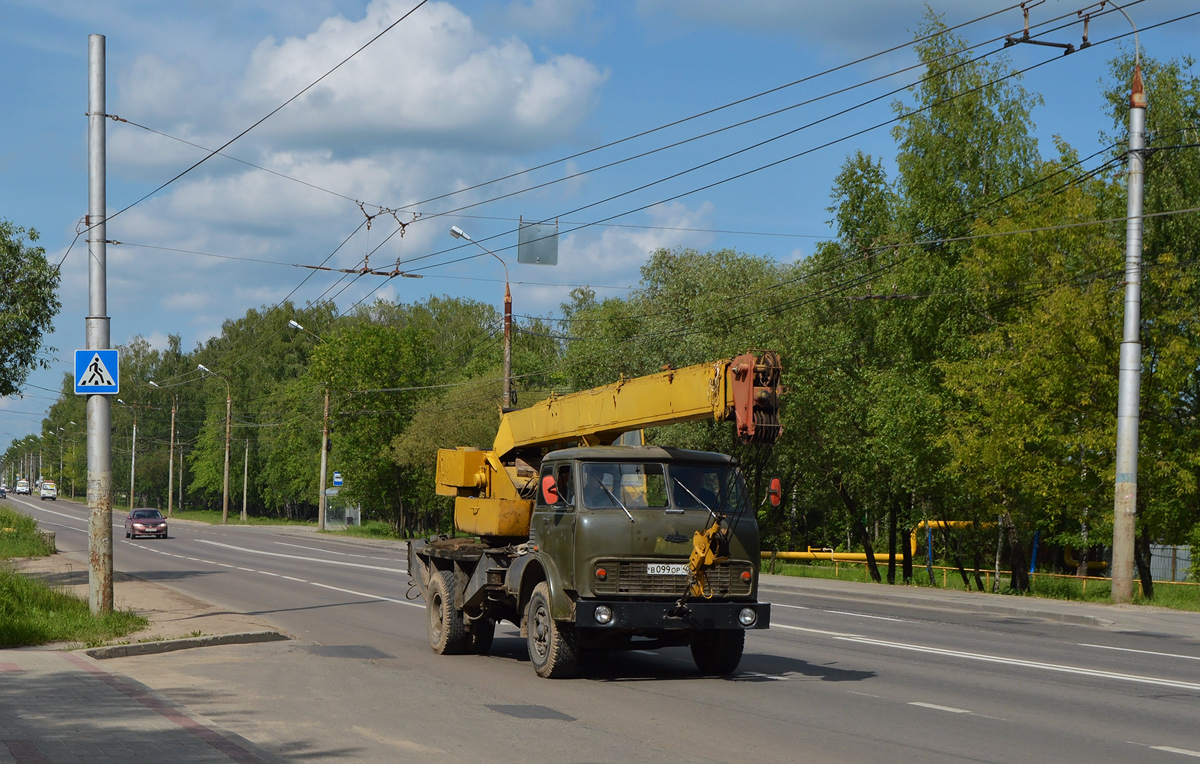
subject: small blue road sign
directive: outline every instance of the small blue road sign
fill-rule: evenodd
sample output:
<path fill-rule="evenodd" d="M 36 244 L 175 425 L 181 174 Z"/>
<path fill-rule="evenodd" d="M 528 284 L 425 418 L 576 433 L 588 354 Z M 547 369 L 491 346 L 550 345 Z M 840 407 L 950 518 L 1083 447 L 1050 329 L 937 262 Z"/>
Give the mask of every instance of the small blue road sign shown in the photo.
<path fill-rule="evenodd" d="M 75 350 L 75 394 L 104 394 L 115 395 L 119 394 L 119 358 L 117 349 L 101 349 L 97 350 Z"/>
<path fill-rule="evenodd" d="M 338 471 L 333 472 L 333 486 L 343 486 L 343 479 L 342 474 Z"/>

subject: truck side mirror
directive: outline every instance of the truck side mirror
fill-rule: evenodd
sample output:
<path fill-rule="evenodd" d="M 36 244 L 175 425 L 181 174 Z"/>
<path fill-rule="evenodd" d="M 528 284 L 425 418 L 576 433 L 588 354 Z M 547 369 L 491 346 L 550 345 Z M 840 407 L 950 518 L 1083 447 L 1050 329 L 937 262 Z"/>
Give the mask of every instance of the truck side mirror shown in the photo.
<path fill-rule="evenodd" d="M 544 475 L 541 480 L 541 486 L 543 503 L 547 505 L 555 505 L 559 500 L 559 496 L 556 483 L 556 478 L 552 475 Z"/>
<path fill-rule="evenodd" d="M 782 501 L 782 483 L 780 478 L 776 477 L 770 479 L 767 493 L 767 497 L 773 507 L 779 507 Z"/>

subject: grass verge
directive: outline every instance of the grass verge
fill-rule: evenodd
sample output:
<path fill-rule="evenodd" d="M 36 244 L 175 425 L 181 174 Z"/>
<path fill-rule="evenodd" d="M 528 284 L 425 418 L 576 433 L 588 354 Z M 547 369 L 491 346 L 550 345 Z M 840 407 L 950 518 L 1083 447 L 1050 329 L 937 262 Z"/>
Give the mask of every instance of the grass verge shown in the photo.
<path fill-rule="evenodd" d="M 52 551 L 39 531 L 35 520 L 6 508 L 0 508 L 0 560 L 16 557 L 48 556 Z"/>
<path fill-rule="evenodd" d="M 348 526 L 344 529 L 326 532 L 335 535 L 340 535 L 357 537 L 361 538 L 378 539 L 400 540 L 400 536 L 394 532 L 392 526 L 385 522 L 370 520 L 358 526 Z"/>
<path fill-rule="evenodd" d="M 98 617 L 91 614 L 88 603 L 68 593 L 56 590 L 23 576 L 4 566 L 0 568 L 0 647 L 12 647 L 61 642 L 75 642 L 95 646 L 146 627 L 149 623 L 147 619 L 129 611 L 115 611 Z"/>
<path fill-rule="evenodd" d="M 98 617 L 92 615 L 87 602 L 66 592 L 54 589 L 17 573 L 7 561 L 17 557 L 47 556 L 52 551 L 45 542 L 33 519 L 5 508 L 0 508 L 0 648 L 44 644 L 54 642 L 75 642 L 93 646 L 144 628 L 148 625 L 148 620 L 129 611 L 117 611 Z"/>
<path fill-rule="evenodd" d="M 1106 604 L 1111 603 L 1111 584 L 1108 580 L 1095 578 L 1084 580 L 1073 577 L 1063 577 L 1034 574 L 1029 593 L 1021 593 L 1010 589 L 1007 574 L 1000 579 L 999 593 L 1034 597 Z M 867 568 L 864 564 L 846 563 L 833 564 L 828 562 L 800 563 L 785 561 L 775 561 L 774 572 L 783 575 L 802 577 L 833 579 L 867 583 L 871 582 Z M 1161 607 L 1200 613 L 1200 586 L 1173 584 L 1169 582 L 1155 581 L 1153 600 L 1141 595 L 1136 578 L 1134 604 Z M 932 584 L 925 566 L 913 566 L 913 585 L 959 591 L 967 591 L 957 570 L 944 571 L 935 568 Z M 763 572 L 770 572 L 769 560 L 763 559 Z M 972 591 L 976 590 L 972 572 L 968 571 Z M 881 575 L 886 576 L 886 566 L 880 566 Z"/>
<path fill-rule="evenodd" d="M 229 512 L 227 524 L 232 525 L 316 525 L 315 521 L 310 521 L 280 518 L 248 516 L 246 523 L 240 520 L 240 510 Z M 174 510 L 170 519 L 181 519 L 219 525 L 222 519 L 222 512 L 215 510 Z"/>

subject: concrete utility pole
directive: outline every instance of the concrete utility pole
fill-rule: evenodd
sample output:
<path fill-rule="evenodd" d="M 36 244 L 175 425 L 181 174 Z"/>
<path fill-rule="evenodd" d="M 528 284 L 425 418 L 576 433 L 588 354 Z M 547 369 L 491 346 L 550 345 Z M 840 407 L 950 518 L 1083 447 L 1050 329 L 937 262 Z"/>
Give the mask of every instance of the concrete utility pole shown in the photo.
<path fill-rule="evenodd" d="M 222 507 L 222 524 L 227 524 L 229 499 L 230 459 L 231 413 L 231 386 L 229 381 L 222 375 L 213 372 L 202 364 L 198 364 L 198 369 L 211 375 L 219 377 L 225 384 L 227 389 L 227 406 L 225 444 L 223 488 Z"/>
<path fill-rule="evenodd" d="M 1145 124 L 1146 101 L 1139 63 L 1135 63 L 1130 99 L 1128 151 L 1128 183 L 1124 325 L 1120 354 L 1113 546 L 1112 597 L 1113 603 L 1127 603 L 1132 601 L 1138 461 L 1141 353 L 1140 332 L 1140 313 L 1142 270 L 1142 251 Z"/>
<path fill-rule="evenodd" d="M 86 224 L 88 232 L 89 314 L 85 320 L 86 350 L 110 349 L 110 328 L 106 302 L 106 128 L 105 36 L 89 34 L 88 57 L 89 67 L 88 138 L 89 194 Z M 89 527 L 89 604 L 92 614 L 110 613 L 113 609 L 113 563 L 111 441 L 111 402 L 108 395 L 90 394 L 86 399 Z"/>
<path fill-rule="evenodd" d="M 243 500 L 240 518 L 244 524 L 247 520 L 247 507 L 248 485 L 248 460 L 249 440 L 246 438 L 245 445 L 244 467 L 243 484 Z"/>
<path fill-rule="evenodd" d="M 131 469 L 129 499 L 129 507 L 131 511 L 134 507 L 135 476 L 136 474 L 136 445 L 137 423 L 137 407 L 127 404 L 119 398 L 117 403 L 121 403 L 133 410 L 133 424 L 131 446 Z"/>
<path fill-rule="evenodd" d="M 326 385 L 324 399 L 324 413 L 320 460 L 320 471 L 319 478 L 320 486 L 318 522 L 318 529 L 322 531 L 326 530 L 326 521 L 327 499 L 326 495 L 327 461 L 329 445 L 329 429 L 328 425 L 329 415 L 329 387 Z"/>
<path fill-rule="evenodd" d="M 172 514 L 172 499 L 174 487 L 174 442 L 175 420 L 177 404 L 177 398 L 173 392 L 167 391 L 172 396 L 172 403 L 170 429 L 169 462 L 168 491 L 168 508 L 167 517 L 170 518 Z M 149 385 L 161 390 L 164 389 L 151 379 Z"/>

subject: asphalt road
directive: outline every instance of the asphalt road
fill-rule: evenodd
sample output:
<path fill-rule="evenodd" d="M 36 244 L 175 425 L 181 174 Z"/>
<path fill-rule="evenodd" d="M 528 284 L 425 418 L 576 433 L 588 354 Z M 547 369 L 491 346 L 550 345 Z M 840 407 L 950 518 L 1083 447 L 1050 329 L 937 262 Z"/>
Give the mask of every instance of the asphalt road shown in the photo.
<path fill-rule="evenodd" d="M 170 539 L 125 540 L 118 513 L 114 533 L 114 567 L 231 610 L 260 615 L 301 639 L 295 642 L 200 650 L 119 660 L 113 667 L 157 688 L 222 725 L 298 761 L 679 762 L 810 761 L 1028 762 L 1032 761 L 1185 762 L 1200 757 L 1200 627 L 1188 634 L 1055 623 L 1045 619 L 958 609 L 951 600 L 922 604 L 887 596 L 849 598 L 815 582 L 766 576 L 759 596 L 773 603 L 771 630 L 750 632 L 742 665 L 732 679 L 699 678 L 686 648 L 587 656 L 575 680 L 547 681 L 534 676 L 515 626 L 502 624 L 490 656 L 436 656 L 427 645 L 424 605 L 410 589 L 401 544 L 352 542 L 296 530 L 264 527 L 219 527 L 173 521 Z M 46 502 L 10 495 L 9 505 L 21 506 L 57 535 L 60 550 L 86 549 L 86 508 L 66 500 Z"/>

